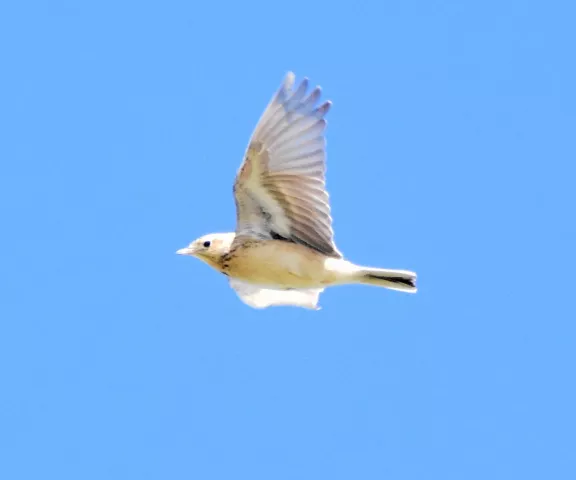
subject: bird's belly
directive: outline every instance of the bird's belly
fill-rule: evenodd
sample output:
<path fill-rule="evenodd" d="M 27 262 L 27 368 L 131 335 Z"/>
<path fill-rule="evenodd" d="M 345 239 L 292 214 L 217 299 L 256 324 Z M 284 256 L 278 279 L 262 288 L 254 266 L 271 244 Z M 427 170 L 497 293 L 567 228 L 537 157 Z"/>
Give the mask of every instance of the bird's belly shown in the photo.
<path fill-rule="evenodd" d="M 324 256 L 304 246 L 283 241 L 271 240 L 246 243 L 234 249 L 234 253 L 231 257 L 226 272 L 231 276 L 255 284 L 285 288 L 318 288 L 330 283 L 326 277 L 326 271 L 324 267 Z"/>

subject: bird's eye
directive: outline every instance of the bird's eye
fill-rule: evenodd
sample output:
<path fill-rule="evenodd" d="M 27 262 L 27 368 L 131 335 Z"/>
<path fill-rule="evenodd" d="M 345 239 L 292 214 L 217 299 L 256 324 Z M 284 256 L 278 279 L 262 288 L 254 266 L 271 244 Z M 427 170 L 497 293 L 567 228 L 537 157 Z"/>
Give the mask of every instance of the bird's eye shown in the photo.
<path fill-rule="evenodd" d="M 204 247 L 206 248 L 210 247 L 211 242 L 209 241 L 205 241 L 203 244 Z"/>

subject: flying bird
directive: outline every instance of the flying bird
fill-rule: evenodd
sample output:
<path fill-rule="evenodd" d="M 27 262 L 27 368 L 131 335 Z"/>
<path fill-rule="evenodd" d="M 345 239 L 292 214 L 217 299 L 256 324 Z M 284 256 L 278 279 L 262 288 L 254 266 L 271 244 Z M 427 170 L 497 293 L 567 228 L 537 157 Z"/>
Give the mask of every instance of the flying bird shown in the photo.
<path fill-rule="evenodd" d="M 383 269 L 359 266 L 344 259 L 334 242 L 329 198 L 325 185 L 326 142 L 325 137 L 326 117 L 331 105 L 330 100 L 319 104 L 321 89 L 317 86 L 308 93 L 308 79 L 304 79 L 294 88 L 295 76 L 290 71 L 264 111 L 252 135 L 233 187 L 237 213 L 236 231 L 231 233 L 216 233 L 203 236 L 175 253 L 196 257 L 228 277 L 231 286 L 245 303 L 255 308 L 283 305 L 291 305 L 317 310 L 319 295 L 328 286 L 348 284 L 367 284 L 408 292 L 416 292 L 416 274 L 410 271 Z"/>

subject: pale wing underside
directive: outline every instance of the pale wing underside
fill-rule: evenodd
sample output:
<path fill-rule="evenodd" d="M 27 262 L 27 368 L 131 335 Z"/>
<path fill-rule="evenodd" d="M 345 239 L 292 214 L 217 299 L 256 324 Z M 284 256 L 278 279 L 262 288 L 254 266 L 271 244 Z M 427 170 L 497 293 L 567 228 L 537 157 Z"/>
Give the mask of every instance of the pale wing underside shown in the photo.
<path fill-rule="evenodd" d="M 318 86 L 307 96 L 308 80 L 304 79 L 293 91 L 294 75 L 290 72 L 264 112 L 252 136 L 234 186 L 234 190 L 237 209 L 237 237 L 280 238 L 305 245 L 329 256 L 342 257 L 334 244 L 329 199 L 325 187 L 325 143 L 324 132 L 326 124 L 325 116 L 330 107 L 330 101 L 316 106 L 321 92 Z"/>
<path fill-rule="evenodd" d="M 306 289 L 278 290 L 251 284 L 231 277 L 230 282 L 231 287 L 235 290 L 241 300 L 245 303 L 254 308 L 260 309 L 272 306 L 289 306 L 287 305 L 302 307 L 316 310 L 320 308 L 317 306 L 319 296 L 323 289 Z"/>

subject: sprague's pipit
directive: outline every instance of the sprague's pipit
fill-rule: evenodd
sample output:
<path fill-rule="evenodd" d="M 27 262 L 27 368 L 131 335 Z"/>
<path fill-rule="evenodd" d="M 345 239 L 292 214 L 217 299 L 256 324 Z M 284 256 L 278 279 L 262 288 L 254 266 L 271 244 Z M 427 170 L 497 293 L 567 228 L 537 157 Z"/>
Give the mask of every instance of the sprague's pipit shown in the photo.
<path fill-rule="evenodd" d="M 329 201 L 325 185 L 325 117 L 331 105 L 328 101 L 317 106 L 321 91 L 318 86 L 307 94 L 309 80 L 305 79 L 294 89 L 294 73 L 288 73 L 279 89 L 266 108 L 254 131 L 235 181 L 234 191 L 237 213 L 236 231 L 232 233 L 216 233 L 203 236 L 176 252 L 180 254 L 194 256 L 229 277 L 230 284 L 244 302 L 253 307 L 260 308 L 276 305 L 294 305 L 317 310 L 319 294 L 328 286 L 347 284 L 368 284 L 408 292 L 416 292 L 416 274 L 410 271 L 381 269 L 359 266 L 345 260 L 334 244 Z"/>

